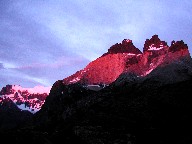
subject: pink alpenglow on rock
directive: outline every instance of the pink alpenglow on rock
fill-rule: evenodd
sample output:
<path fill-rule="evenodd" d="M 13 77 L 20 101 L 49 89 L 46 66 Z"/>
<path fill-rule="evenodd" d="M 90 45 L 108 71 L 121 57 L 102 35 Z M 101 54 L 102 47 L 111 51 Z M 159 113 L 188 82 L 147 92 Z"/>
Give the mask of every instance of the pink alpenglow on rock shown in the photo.
<path fill-rule="evenodd" d="M 109 84 L 116 80 L 122 73 L 133 73 L 139 77 L 145 76 L 149 74 L 156 68 L 160 65 L 163 65 L 167 63 L 170 63 L 184 59 L 191 59 L 189 52 L 188 47 L 182 40 L 177 42 L 173 41 L 170 47 L 167 44 L 167 42 L 161 40 L 157 35 L 153 35 L 150 39 L 146 39 L 143 49 L 143 53 L 137 48 L 133 44 L 132 40 L 128 39 L 124 39 L 121 43 L 117 43 L 109 48 L 107 53 L 104 54 L 100 57 L 90 63 L 83 69 L 68 77 L 63 80 L 63 83 L 68 84 L 76 83 L 76 82 L 87 85 L 94 84 Z"/>

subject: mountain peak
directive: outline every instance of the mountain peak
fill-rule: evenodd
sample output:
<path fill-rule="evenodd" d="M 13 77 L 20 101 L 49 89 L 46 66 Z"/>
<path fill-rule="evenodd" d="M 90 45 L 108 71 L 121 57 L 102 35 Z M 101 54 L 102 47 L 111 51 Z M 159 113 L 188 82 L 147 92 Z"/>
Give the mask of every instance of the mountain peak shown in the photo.
<path fill-rule="evenodd" d="M 125 39 L 121 42 L 123 43 L 117 43 L 109 48 L 107 54 L 113 54 L 122 53 L 137 54 L 142 54 L 142 52 L 137 48 L 136 48 L 132 42 L 133 41 L 129 39 Z"/>
<path fill-rule="evenodd" d="M 158 38 L 158 34 L 157 36 L 156 34 L 152 36 L 151 40 L 154 40 L 154 43 L 156 41 L 160 41 L 159 36 Z"/>
<path fill-rule="evenodd" d="M 164 47 L 168 47 L 167 43 L 165 41 L 161 41 L 158 36 L 159 35 L 153 35 L 151 39 L 146 39 L 144 46 L 143 52 L 148 51 L 155 51 L 163 49 Z"/>
<path fill-rule="evenodd" d="M 179 41 L 176 42 L 174 41 L 171 42 L 171 46 L 169 47 L 169 51 L 172 52 L 178 51 L 184 49 L 188 49 L 187 43 L 186 45 L 183 40 Z"/>
<path fill-rule="evenodd" d="M 123 46 L 124 45 L 130 44 L 129 43 L 133 45 L 132 40 L 128 39 L 124 39 L 122 42 Z"/>

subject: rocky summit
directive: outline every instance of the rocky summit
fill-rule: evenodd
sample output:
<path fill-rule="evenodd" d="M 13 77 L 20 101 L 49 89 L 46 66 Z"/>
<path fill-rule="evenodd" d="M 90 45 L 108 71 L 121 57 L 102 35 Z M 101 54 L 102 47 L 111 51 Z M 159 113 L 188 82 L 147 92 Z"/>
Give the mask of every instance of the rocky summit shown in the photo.
<path fill-rule="evenodd" d="M 85 68 L 66 78 L 62 81 L 66 84 L 70 84 L 78 82 L 78 83 L 90 85 L 95 84 L 110 84 L 118 78 L 120 74 L 125 73 L 133 73 L 139 77 L 145 76 L 147 75 L 160 65 L 164 65 L 167 63 L 171 63 L 174 61 L 179 61 L 182 59 L 190 59 L 190 55 L 189 53 L 188 46 L 182 41 L 172 42 L 170 47 L 166 42 L 159 39 L 158 35 L 153 35 L 151 39 L 147 39 L 144 44 L 143 53 L 137 48 L 133 44 L 132 40 L 126 39 L 123 40 L 122 43 L 118 43 L 114 45 L 109 48 L 107 53 L 104 54 L 100 57 L 88 64 Z"/>

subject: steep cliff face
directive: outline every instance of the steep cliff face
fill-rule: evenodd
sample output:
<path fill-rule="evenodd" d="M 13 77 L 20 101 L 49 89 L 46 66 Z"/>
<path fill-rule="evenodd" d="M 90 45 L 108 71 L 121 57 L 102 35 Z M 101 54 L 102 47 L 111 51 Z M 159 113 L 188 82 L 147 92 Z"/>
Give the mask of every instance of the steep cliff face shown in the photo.
<path fill-rule="evenodd" d="M 125 71 L 127 63 L 128 60 L 138 56 L 142 54 L 140 50 L 134 46 L 131 40 L 123 40 L 122 43 L 113 45 L 108 51 L 107 53 L 103 54 L 103 55 L 87 65 L 84 69 L 77 72 L 73 75 L 69 77 L 64 79 L 64 83 L 69 84 L 79 82 L 85 84 L 101 84 L 101 83 L 105 84 L 109 84 L 118 78 L 118 77 L 121 73 Z"/>
<path fill-rule="evenodd" d="M 114 81 L 123 73 L 133 73 L 139 77 L 145 76 L 152 72 L 156 68 L 160 65 L 163 65 L 184 59 L 190 59 L 190 55 L 189 52 L 188 47 L 182 40 L 177 42 L 173 41 L 169 47 L 166 42 L 159 39 L 158 35 L 154 35 L 151 39 L 147 39 L 144 44 L 143 53 L 137 48 L 133 45 L 132 41 L 128 39 L 123 39 L 122 43 L 118 43 L 110 47 L 107 53 L 104 54 L 100 57 L 86 66 L 85 68 L 66 78 L 62 81 L 66 84 L 70 84 L 78 82 L 84 84 L 109 84 Z"/>

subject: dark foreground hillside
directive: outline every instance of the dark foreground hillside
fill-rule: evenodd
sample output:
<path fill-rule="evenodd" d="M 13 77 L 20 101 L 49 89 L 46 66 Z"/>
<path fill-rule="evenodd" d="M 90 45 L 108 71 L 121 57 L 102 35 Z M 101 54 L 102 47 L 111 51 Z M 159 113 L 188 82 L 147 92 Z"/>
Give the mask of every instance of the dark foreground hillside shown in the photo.
<path fill-rule="evenodd" d="M 132 82 L 126 82 L 121 85 L 117 86 L 114 84 L 98 92 L 90 91 L 78 84 L 68 85 L 69 86 L 63 85 L 61 81 L 56 82 L 53 86 L 57 88 L 56 90 L 52 89 L 50 94 L 40 112 L 35 115 L 34 122 L 36 124 L 30 124 L 25 127 L 1 133 L 1 140 L 5 140 L 8 142 L 14 141 L 14 143 L 84 143 L 82 144 L 91 143 L 97 144 L 102 143 L 110 144 L 115 143 L 121 144 L 153 143 L 157 144 L 168 143 L 179 143 L 183 144 L 187 143 L 191 143 L 191 136 L 190 131 L 192 127 L 191 111 L 192 107 L 191 103 L 192 101 L 191 95 L 192 91 L 192 80 L 191 78 L 185 81 L 179 82 L 173 84 L 159 85 L 157 81 L 146 79 L 140 83 L 132 81 Z"/>

